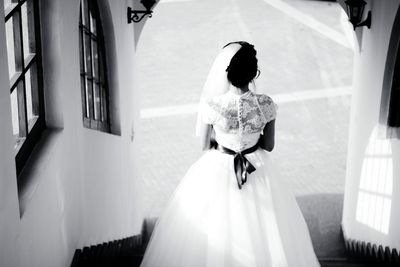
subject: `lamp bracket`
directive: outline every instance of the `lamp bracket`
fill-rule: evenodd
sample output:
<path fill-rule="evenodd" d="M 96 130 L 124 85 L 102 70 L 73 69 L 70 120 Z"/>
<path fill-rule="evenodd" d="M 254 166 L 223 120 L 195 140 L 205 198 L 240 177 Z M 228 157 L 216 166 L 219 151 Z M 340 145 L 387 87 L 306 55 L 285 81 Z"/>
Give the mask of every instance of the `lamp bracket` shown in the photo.
<path fill-rule="evenodd" d="M 127 18 L 128 24 L 132 23 L 133 22 L 137 23 L 140 22 L 147 14 L 149 17 L 153 17 L 152 16 L 153 11 L 149 10 L 132 10 L 131 6 L 130 8 L 129 6 L 127 9 Z"/>
<path fill-rule="evenodd" d="M 371 11 L 369 11 L 367 17 L 364 21 L 359 23 L 355 25 L 353 23 L 353 27 L 355 31 L 356 27 L 360 27 L 364 26 L 368 27 L 369 30 L 371 26 L 372 18 Z"/>

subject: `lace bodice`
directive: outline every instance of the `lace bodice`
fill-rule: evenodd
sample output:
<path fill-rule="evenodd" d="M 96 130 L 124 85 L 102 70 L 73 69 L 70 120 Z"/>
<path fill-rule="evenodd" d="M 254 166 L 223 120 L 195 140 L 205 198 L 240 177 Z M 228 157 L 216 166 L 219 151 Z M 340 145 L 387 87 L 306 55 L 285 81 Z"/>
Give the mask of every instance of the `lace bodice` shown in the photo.
<path fill-rule="evenodd" d="M 203 111 L 202 119 L 204 123 L 213 125 L 216 135 L 216 141 L 222 145 L 236 151 L 240 151 L 255 145 L 265 125 L 276 117 L 277 106 L 269 96 L 262 94 L 256 94 L 251 91 L 238 95 L 230 91 L 220 96 L 215 97 L 209 100 Z"/>

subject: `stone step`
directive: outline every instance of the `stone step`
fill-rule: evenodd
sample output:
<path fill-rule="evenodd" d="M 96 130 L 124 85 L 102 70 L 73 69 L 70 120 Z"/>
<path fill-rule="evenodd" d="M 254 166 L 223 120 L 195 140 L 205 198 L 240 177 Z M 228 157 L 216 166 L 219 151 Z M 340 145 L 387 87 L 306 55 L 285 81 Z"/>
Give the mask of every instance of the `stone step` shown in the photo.
<path fill-rule="evenodd" d="M 157 218 L 151 218 L 145 220 L 143 225 L 141 234 L 138 235 L 91 246 L 76 250 L 71 266 L 72 267 L 136 267 L 140 266 L 144 253 L 153 231 L 156 224 Z M 392 264 L 380 262 L 374 259 L 358 258 L 351 255 L 347 257 L 339 257 L 335 256 L 331 258 L 320 256 L 319 259 L 322 267 L 395 267 L 400 266 L 397 262 Z"/>

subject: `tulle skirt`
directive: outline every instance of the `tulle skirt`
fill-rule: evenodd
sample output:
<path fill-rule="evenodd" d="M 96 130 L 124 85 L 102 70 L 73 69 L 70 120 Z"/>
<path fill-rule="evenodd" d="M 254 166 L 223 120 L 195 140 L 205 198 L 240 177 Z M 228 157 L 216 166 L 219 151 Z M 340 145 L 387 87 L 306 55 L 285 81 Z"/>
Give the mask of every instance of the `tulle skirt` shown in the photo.
<path fill-rule="evenodd" d="M 257 169 L 249 176 L 246 184 L 239 191 L 234 172 L 233 156 L 214 150 L 207 151 L 197 162 L 192 165 L 178 186 L 162 215 L 158 220 L 144 256 L 141 267 L 166 267 L 249 267 L 253 266 L 272 267 L 309 267 L 320 266 L 314 252 L 306 223 L 294 197 L 289 191 L 285 183 L 272 174 L 268 159 L 269 153 L 260 149 L 245 156 Z"/>

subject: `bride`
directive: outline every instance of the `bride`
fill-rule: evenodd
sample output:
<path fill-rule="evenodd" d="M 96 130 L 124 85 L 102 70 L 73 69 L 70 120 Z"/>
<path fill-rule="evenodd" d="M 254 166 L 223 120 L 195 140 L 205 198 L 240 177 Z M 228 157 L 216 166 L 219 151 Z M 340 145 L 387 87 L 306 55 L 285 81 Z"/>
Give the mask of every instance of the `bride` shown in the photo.
<path fill-rule="evenodd" d="M 269 162 L 269 155 L 274 146 L 274 128 L 277 106 L 269 96 L 256 93 L 249 89 L 249 85 L 259 74 L 254 46 L 246 42 L 233 42 L 226 45 L 215 60 L 204 87 L 199 107 L 197 130 L 206 151 L 200 159 L 192 165 L 178 186 L 164 212 L 157 222 L 146 251 L 141 266 L 168 267 L 240 267 L 262 266 L 279 267 L 311 267 L 320 266 L 313 250 L 307 226 L 294 197 L 288 190 L 284 183 L 273 176 Z"/>

